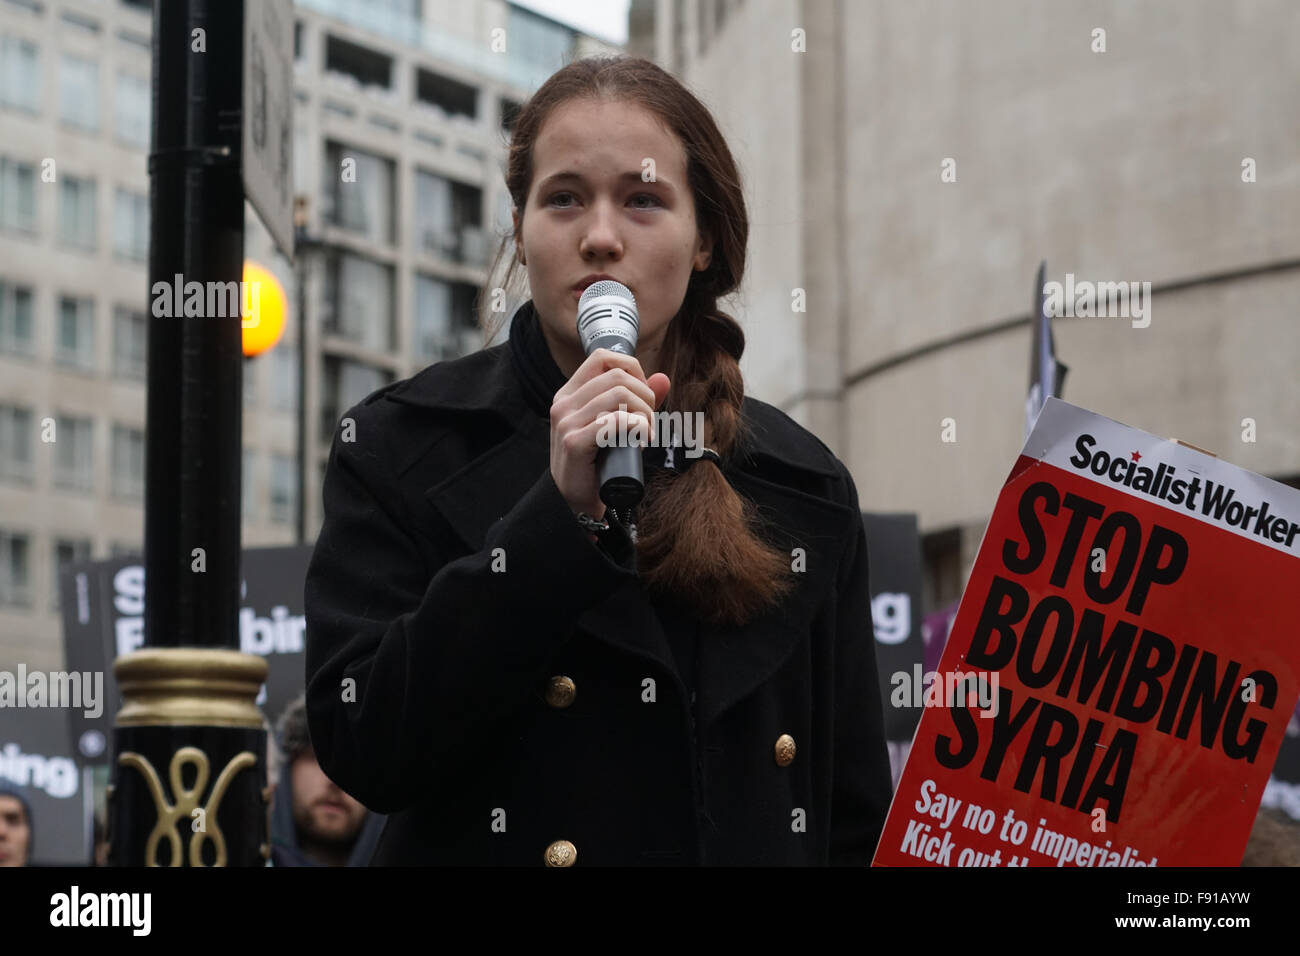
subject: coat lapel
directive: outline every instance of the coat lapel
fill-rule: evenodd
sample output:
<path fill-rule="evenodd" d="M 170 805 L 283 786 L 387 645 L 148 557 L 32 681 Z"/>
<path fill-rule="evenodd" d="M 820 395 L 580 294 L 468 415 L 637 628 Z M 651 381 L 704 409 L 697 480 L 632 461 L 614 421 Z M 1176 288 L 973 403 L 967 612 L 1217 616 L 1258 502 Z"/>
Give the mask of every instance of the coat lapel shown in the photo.
<path fill-rule="evenodd" d="M 534 427 L 519 432 L 469 464 L 447 480 L 423 492 L 427 502 L 438 511 L 470 549 L 481 549 L 492 524 L 503 516 L 510 503 L 522 497 L 541 475 L 535 468 L 537 461 L 547 461 L 549 452 L 549 422 L 541 421 Z M 633 580 L 581 615 L 576 625 L 588 634 L 632 654 L 654 661 L 675 673 L 672 653 L 655 610 L 640 583 Z"/>
<path fill-rule="evenodd" d="M 783 602 L 740 628 L 702 625 L 698 722 L 704 727 L 766 682 L 788 661 L 801 641 L 813 632 L 817 610 L 831 589 L 847 529 L 853 529 L 852 522 L 862 520 L 850 508 L 768 482 L 747 474 L 728 470 L 728 479 L 736 490 L 756 504 L 768 520 L 768 535 L 776 546 L 795 558 L 795 548 L 803 549 L 804 570 L 794 574 L 795 588 Z"/>

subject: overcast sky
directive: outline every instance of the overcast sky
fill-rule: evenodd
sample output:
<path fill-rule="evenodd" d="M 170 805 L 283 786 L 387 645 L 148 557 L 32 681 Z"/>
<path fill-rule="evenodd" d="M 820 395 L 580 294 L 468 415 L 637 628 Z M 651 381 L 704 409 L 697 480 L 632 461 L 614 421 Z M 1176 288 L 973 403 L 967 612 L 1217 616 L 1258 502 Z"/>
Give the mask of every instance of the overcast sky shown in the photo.
<path fill-rule="evenodd" d="M 581 31 L 621 45 L 627 42 L 627 17 L 630 0 L 511 0 L 518 5 L 533 10 L 576 28 Z"/>

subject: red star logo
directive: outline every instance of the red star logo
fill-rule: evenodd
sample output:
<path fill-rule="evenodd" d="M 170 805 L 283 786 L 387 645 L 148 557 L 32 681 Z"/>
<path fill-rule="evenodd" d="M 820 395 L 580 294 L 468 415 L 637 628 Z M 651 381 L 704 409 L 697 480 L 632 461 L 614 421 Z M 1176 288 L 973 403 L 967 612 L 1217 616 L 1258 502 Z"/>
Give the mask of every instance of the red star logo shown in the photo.
<path fill-rule="evenodd" d="M 1139 461 L 1142 457 L 1138 451 L 1131 452 L 1131 459 L 1135 462 Z"/>

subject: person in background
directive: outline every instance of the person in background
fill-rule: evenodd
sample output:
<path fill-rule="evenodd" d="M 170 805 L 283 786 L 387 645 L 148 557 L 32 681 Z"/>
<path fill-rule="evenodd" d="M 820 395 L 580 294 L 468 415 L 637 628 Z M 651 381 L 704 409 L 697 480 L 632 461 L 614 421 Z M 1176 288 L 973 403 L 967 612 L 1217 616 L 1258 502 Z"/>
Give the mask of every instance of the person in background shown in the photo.
<path fill-rule="evenodd" d="M 107 837 L 106 820 L 96 812 L 93 819 L 92 838 L 92 851 L 89 865 L 93 867 L 108 867 L 108 861 L 109 843 Z"/>
<path fill-rule="evenodd" d="M 281 758 L 278 781 L 274 786 L 271 814 L 271 866 L 367 866 L 385 822 L 384 816 L 371 813 L 360 803 L 337 787 L 322 771 L 316 759 L 308 732 L 304 697 L 300 696 L 288 706 L 277 724 L 276 732 Z"/>
<path fill-rule="evenodd" d="M 5 787 L 0 787 L 0 867 L 21 867 L 30 865 L 33 843 L 33 820 L 30 804 L 19 791 Z"/>
<path fill-rule="evenodd" d="M 1280 809 L 1263 807 L 1258 812 L 1242 861 L 1241 867 L 1300 867 L 1300 822 L 1292 819 Z"/>

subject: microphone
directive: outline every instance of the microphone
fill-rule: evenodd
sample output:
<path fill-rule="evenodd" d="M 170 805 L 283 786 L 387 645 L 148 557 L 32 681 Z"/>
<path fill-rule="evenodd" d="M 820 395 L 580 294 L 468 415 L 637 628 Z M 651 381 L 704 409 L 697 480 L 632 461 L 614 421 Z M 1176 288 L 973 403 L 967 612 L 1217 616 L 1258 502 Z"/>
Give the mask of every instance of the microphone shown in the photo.
<path fill-rule="evenodd" d="M 601 348 L 631 356 L 635 354 L 639 330 L 639 320 L 633 292 L 622 284 L 611 280 L 600 280 L 591 284 L 580 296 L 577 317 L 577 330 L 585 355 L 590 356 L 595 349 Z M 599 449 L 597 459 L 601 500 L 623 520 L 644 496 L 644 487 L 641 448 L 632 444 Z"/>

